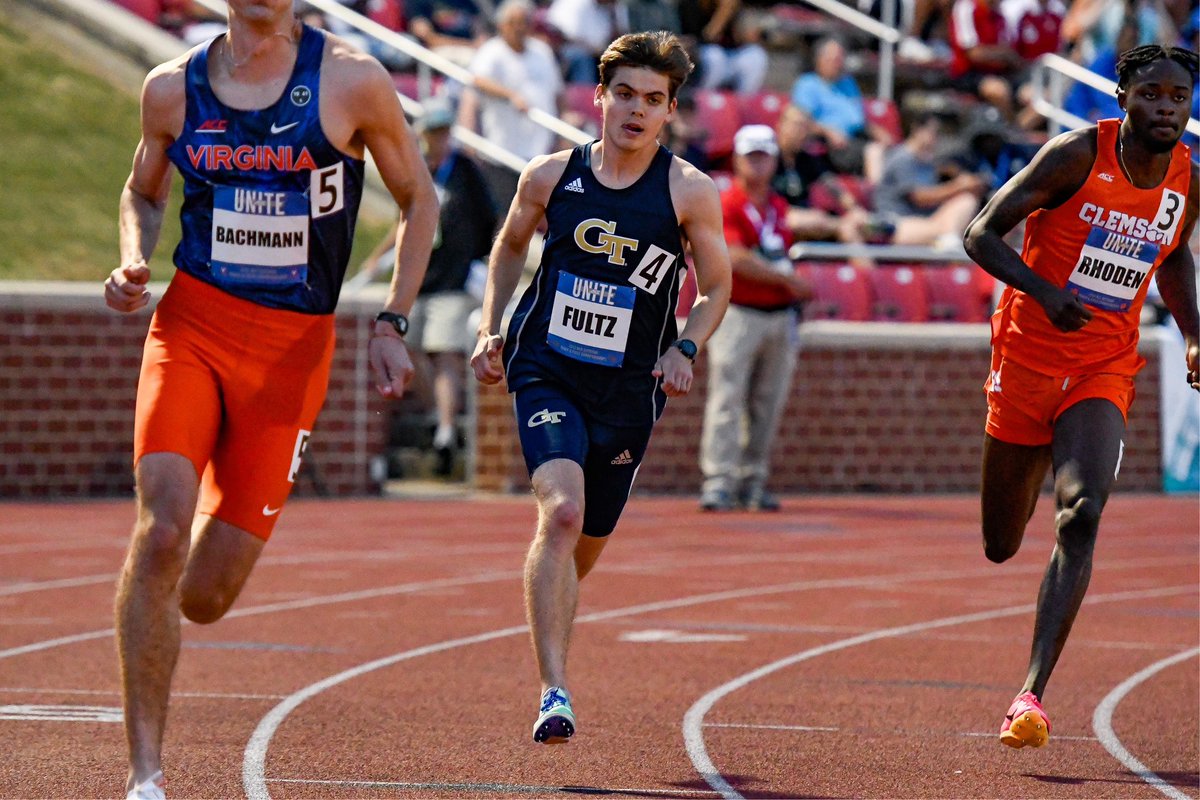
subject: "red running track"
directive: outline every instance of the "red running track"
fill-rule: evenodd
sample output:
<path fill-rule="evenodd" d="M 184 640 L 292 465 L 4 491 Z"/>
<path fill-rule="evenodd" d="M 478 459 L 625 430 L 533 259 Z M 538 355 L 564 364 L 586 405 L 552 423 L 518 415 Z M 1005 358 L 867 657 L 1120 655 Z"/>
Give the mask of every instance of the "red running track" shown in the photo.
<path fill-rule="evenodd" d="M 1200 793 L 1199 514 L 1196 499 L 1117 495 L 1106 510 L 1089 597 L 1045 698 L 1055 728 L 1048 748 L 1014 751 L 997 743 L 998 724 L 1025 671 L 1036 591 L 1051 544 L 1049 498 L 1044 498 L 1018 557 L 998 567 L 981 555 L 975 497 L 792 496 L 781 514 L 700 515 L 691 499 L 635 498 L 595 572 L 584 582 L 569 667 L 581 729 L 570 745 L 548 749 L 529 740 L 539 692 L 522 611 L 520 573 L 535 514 L 530 497 L 427 501 L 299 501 L 292 503 L 234 611 L 214 626 L 186 625 L 164 753 L 169 797 L 380 798 L 506 798 L 598 796 L 630 798 L 1196 798 Z M 119 797 L 126 771 L 111 627 L 113 587 L 134 510 L 129 502 L 0 505 L 0 797 Z"/>

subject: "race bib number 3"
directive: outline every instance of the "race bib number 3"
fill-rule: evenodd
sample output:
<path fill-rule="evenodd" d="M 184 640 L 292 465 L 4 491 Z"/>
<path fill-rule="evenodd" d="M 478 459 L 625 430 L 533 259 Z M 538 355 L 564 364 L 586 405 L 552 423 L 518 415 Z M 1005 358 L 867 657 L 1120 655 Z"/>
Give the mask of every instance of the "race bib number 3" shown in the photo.
<path fill-rule="evenodd" d="M 211 249 L 211 262 L 214 273 L 222 282 L 277 286 L 304 282 L 307 274 L 309 224 L 309 200 L 303 193 L 270 191 L 248 188 L 219 186 L 214 188 Z"/>
<path fill-rule="evenodd" d="M 1159 246 L 1138 238 L 1093 226 L 1081 251 L 1079 260 L 1067 283 L 1067 288 L 1075 292 L 1084 303 L 1103 310 L 1122 312 L 1129 310 L 1135 297 L 1151 271 L 1159 253 Z"/>
<path fill-rule="evenodd" d="M 637 290 L 630 286 L 620 286 L 578 277 L 566 272 L 560 272 L 552 309 L 547 342 L 553 350 L 578 361 L 619 368 L 623 362 Z"/>

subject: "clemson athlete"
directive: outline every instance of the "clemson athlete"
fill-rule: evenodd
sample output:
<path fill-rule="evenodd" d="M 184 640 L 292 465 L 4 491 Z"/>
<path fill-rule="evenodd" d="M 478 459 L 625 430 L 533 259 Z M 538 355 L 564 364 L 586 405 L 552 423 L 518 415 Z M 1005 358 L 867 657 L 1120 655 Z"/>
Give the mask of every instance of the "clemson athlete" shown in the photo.
<path fill-rule="evenodd" d="M 1152 276 L 1185 338 L 1188 381 L 1199 390 L 1200 324 L 1197 311 L 1195 262 L 1187 243 L 1197 218 L 1197 168 L 1181 139 L 1188 116 L 1198 60 L 1194 51 L 1151 45 L 1124 52 L 1118 63 L 1118 103 L 1127 116 L 1063 134 L 1046 145 L 1030 165 L 1006 184 L 970 225 L 964 238 L 967 251 L 982 268 L 1008 284 L 993 318 L 992 370 L 985 386 L 989 405 L 982 469 L 982 531 L 986 557 L 999 564 L 1016 554 L 1048 466 L 1054 469 L 1056 543 L 1039 592 L 1028 674 L 1001 727 L 1001 742 L 1015 748 L 1045 745 L 1051 724 L 1040 701 L 1087 589 L 1101 514 L 1119 470 L 1127 414 L 1134 397 L 1134 377 L 1145 361 L 1137 353 L 1140 312 Z M 1019 257 L 1001 238 L 1027 216 L 1024 247 Z"/>
<path fill-rule="evenodd" d="M 364 150 L 370 150 L 403 215 L 395 278 L 368 347 L 381 394 L 400 396 L 413 370 L 402 339 L 408 311 L 422 279 L 438 216 L 436 195 L 387 73 L 378 62 L 294 18 L 291 0 L 229 0 L 229 31 L 150 72 L 142 92 L 142 137 L 120 202 L 120 265 L 105 282 L 106 302 L 127 313 L 147 304 L 148 260 L 157 241 L 174 165 L 184 177 L 181 241 L 173 254 L 177 272 L 155 312 L 147 338 L 138 389 L 134 449 L 138 517 L 118 587 L 116 623 L 130 764 L 126 788 L 129 798 L 163 798 L 161 752 L 171 679 L 179 651 L 179 611 L 195 622 L 210 623 L 222 617 L 240 592 L 286 501 L 324 396 L 333 348 L 333 314 L 350 251 L 363 178 Z"/>
<path fill-rule="evenodd" d="M 682 396 L 691 389 L 693 360 L 724 314 L 730 294 L 730 264 L 723 237 L 721 207 L 713 181 L 659 145 L 656 137 L 675 110 L 677 92 L 692 68 L 677 37 L 657 32 L 622 35 L 602 54 L 595 100 L 604 113 L 601 140 L 533 160 L 520 177 L 517 194 L 493 250 L 473 367 L 478 380 L 491 385 L 505 378 L 515 397 L 518 432 L 539 509 L 537 529 L 525 563 L 525 599 L 543 691 L 532 738 L 550 744 L 566 742 L 575 732 L 575 718 L 564 672 L 580 579 L 592 568 L 620 516 L 655 423 L 668 396 Z M 511 319 L 507 340 L 499 334 L 504 309 L 520 278 L 530 238 L 544 216 L 548 225 L 541 265 Z M 678 339 L 674 311 L 684 262 L 682 236 L 690 243 L 700 294 Z"/>

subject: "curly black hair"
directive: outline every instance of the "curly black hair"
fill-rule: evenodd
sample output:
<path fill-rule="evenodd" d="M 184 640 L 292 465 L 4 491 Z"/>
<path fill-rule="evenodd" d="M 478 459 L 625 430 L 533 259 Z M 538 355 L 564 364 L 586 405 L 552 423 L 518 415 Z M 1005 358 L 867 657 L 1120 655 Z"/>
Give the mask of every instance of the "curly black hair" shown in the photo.
<path fill-rule="evenodd" d="M 1168 47 L 1155 44 L 1135 47 L 1121 54 L 1116 64 L 1118 79 L 1118 89 L 1125 89 L 1134 75 L 1141 67 L 1162 59 L 1168 59 L 1184 67 L 1195 83 L 1198 66 L 1198 56 L 1196 52 L 1180 47 Z"/>

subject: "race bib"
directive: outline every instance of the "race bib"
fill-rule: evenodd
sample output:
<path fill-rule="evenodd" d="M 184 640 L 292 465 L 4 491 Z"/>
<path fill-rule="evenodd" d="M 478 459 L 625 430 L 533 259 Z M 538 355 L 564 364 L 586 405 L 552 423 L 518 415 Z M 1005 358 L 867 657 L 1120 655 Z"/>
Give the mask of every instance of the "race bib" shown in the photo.
<path fill-rule="evenodd" d="M 211 248 L 211 263 L 214 275 L 224 283 L 281 286 L 303 283 L 307 278 L 310 202 L 302 192 L 273 191 L 239 187 L 218 186 L 214 187 Z"/>
<path fill-rule="evenodd" d="M 1123 312 L 1129 310 L 1136 295 L 1151 271 L 1160 251 L 1160 246 L 1135 237 L 1093 226 L 1081 251 L 1079 260 L 1067 282 L 1067 288 L 1075 293 L 1085 304 L 1104 310 Z"/>
<path fill-rule="evenodd" d="M 637 290 L 631 286 L 619 286 L 599 281 L 577 277 L 567 272 L 560 272 L 551 315 L 547 342 L 553 350 L 578 361 L 605 366 L 620 367 L 623 362 Z"/>

